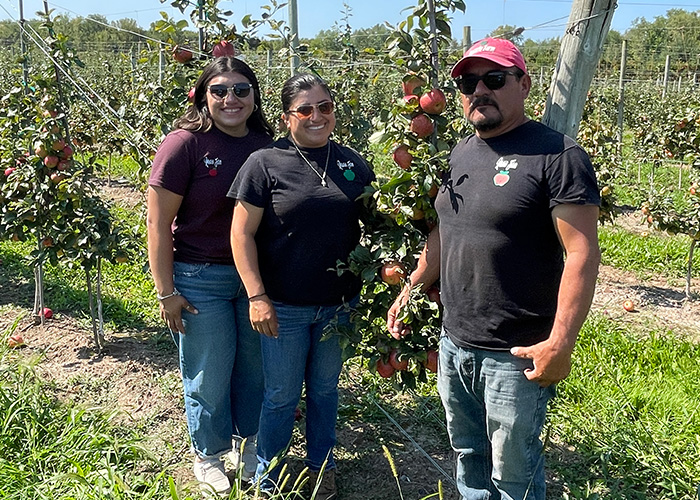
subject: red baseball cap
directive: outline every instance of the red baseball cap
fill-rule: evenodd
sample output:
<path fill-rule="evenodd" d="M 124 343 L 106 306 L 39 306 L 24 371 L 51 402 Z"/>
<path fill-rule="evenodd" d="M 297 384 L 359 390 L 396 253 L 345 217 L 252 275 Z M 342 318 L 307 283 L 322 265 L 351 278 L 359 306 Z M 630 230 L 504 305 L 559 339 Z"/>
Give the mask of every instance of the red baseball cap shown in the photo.
<path fill-rule="evenodd" d="M 476 59 L 483 59 L 491 61 L 503 67 L 516 67 L 527 73 L 526 65 L 523 56 L 517 47 L 510 40 L 499 38 L 485 38 L 472 45 L 464 54 L 451 70 L 451 77 L 455 78 L 466 72 L 467 66 Z"/>

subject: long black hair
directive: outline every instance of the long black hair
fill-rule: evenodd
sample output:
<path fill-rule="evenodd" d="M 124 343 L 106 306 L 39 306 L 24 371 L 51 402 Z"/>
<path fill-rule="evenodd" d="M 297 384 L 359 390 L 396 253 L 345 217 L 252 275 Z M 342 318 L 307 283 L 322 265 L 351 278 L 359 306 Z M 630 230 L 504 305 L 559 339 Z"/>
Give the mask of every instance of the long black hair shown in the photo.
<path fill-rule="evenodd" d="M 243 61 L 234 57 L 217 57 L 206 66 L 199 77 L 194 88 L 194 100 L 185 113 L 174 121 L 174 128 L 181 129 L 206 132 L 210 130 L 214 124 L 207 107 L 206 95 L 208 83 L 215 77 L 220 75 L 234 72 L 240 74 L 249 80 L 254 90 L 254 111 L 247 120 L 247 126 L 251 129 L 274 136 L 274 131 L 263 114 L 260 92 L 259 83 L 252 69 Z"/>
<path fill-rule="evenodd" d="M 291 105 L 300 92 L 319 86 L 325 90 L 333 101 L 333 95 L 329 87 L 323 79 L 316 75 L 305 73 L 300 73 L 289 78 L 283 85 L 281 93 L 282 108 L 284 113 L 288 113 Z"/>

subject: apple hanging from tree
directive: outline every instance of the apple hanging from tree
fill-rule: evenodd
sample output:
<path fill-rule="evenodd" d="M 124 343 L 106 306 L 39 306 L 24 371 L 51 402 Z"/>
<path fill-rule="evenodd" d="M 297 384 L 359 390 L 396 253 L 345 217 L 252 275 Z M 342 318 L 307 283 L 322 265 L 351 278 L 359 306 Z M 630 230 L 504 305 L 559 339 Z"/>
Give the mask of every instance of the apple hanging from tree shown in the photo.
<path fill-rule="evenodd" d="M 192 60 L 193 54 L 191 50 L 179 46 L 175 46 L 173 50 L 173 57 L 176 62 L 183 64 L 188 62 Z"/>
<path fill-rule="evenodd" d="M 381 272 L 381 279 L 386 283 L 390 285 L 398 285 L 406 276 L 406 271 L 404 266 L 400 263 L 395 261 L 385 263 L 382 267 Z"/>
<path fill-rule="evenodd" d="M 410 166 L 414 157 L 409 153 L 407 145 L 403 144 L 395 148 L 392 154 L 393 159 L 399 167 L 406 171 L 410 170 Z"/>
<path fill-rule="evenodd" d="M 434 88 L 420 96 L 420 107 L 424 112 L 437 115 L 442 113 L 446 106 L 446 100 L 445 95 L 439 88 Z"/>
<path fill-rule="evenodd" d="M 428 83 L 422 77 L 413 74 L 405 75 L 402 81 L 402 88 L 404 95 L 410 95 L 415 94 L 416 89 Z"/>
<path fill-rule="evenodd" d="M 45 166 L 49 168 L 52 168 L 56 167 L 59 162 L 59 158 L 54 155 L 50 155 L 45 157 L 43 161 Z"/>
<path fill-rule="evenodd" d="M 423 364 L 425 368 L 429 371 L 433 373 L 437 373 L 437 368 L 439 355 L 437 351 L 431 349 L 427 353 L 427 358 Z"/>
<path fill-rule="evenodd" d="M 394 369 L 389 362 L 385 362 L 381 358 L 377 360 L 376 369 L 380 376 L 384 378 L 389 378 L 395 373 L 395 369 Z"/>
<path fill-rule="evenodd" d="M 15 167 L 9 167 L 4 170 L 4 174 L 7 178 L 8 177 L 16 170 Z"/>
<path fill-rule="evenodd" d="M 220 40 L 212 49 L 212 54 L 214 58 L 223 57 L 236 57 L 236 50 L 234 46 L 230 41 L 226 40 Z"/>
<path fill-rule="evenodd" d="M 410 131 L 414 133 L 417 137 L 422 138 L 428 137 L 432 134 L 434 129 L 434 125 L 430 118 L 426 115 L 421 113 L 412 118 L 410 124 Z"/>
<path fill-rule="evenodd" d="M 389 360 L 390 365 L 397 371 L 402 371 L 408 369 L 408 359 L 403 359 L 399 360 L 399 353 L 397 349 L 392 349 L 390 353 Z"/>

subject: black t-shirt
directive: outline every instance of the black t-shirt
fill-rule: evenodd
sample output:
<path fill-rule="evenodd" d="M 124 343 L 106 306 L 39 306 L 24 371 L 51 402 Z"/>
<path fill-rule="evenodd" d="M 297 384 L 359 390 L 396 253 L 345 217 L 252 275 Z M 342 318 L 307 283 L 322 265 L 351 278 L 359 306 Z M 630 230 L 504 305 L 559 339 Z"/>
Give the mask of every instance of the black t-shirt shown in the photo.
<path fill-rule="evenodd" d="M 348 271 L 339 276 L 336 270 L 338 260 L 346 262 L 350 253 L 359 244 L 360 234 L 359 221 L 362 205 L 357 199 L 374 179 L 374 174 L 365 161 L 353 150 L 330 141 L 328 146 L 310 149 L 300 148 L 313 167 L 305 162 L 288 139 L 284 138 L 251 155 L 242 168 L 227 195 L 265 210 L 255 237 L 257 246 L 260 273 L 268 296 L 273 300 L 292 305 L 336 305 L 354 297 L 361 288 L 361 279 Z M 321 177 L 328 157 L 328 164 L 326 177 L 327 187 L 322 186 Z"/>
<path fill-rule="evenodd" d="M 436 200 L 440 224 L 441 260 L 441 299 L 445 307 L 443 324 L 446 332 L 456 344 L 463 347 L 474 346 L 489 349 L 507 349 L 516 345 L 529 346 L 549 337 L 556 309 L 558 290 L 563 268 L 563 250 L 557 236 L 551 214 L 552 208 L 560 204 L 599 205 L 600 199 L 594 171 L 587 154 L 571 139 L 537 122 L 530 121 L 505 134 L 485 141 L 472 134 L 454 148 L 450 158 L 450 167 Z"/>
<path fill-rule="evenodd" d="M 226 195 L 233 180 L 250 153 L 271 143 L 273 139 L 269 135 L 251 130 L 245 137 L 233 137 L 214 127 L 208 132 L 193 132 L 181 129 L 176 130 L 167 135 L 156 153 L 148 183 L 152 186 L 160 187 L 184 197 L 173 223 L 174 260 L 191 263 L 210 263 L 232 265 L 233 260 L 229 237 L 234 203 Z"/>

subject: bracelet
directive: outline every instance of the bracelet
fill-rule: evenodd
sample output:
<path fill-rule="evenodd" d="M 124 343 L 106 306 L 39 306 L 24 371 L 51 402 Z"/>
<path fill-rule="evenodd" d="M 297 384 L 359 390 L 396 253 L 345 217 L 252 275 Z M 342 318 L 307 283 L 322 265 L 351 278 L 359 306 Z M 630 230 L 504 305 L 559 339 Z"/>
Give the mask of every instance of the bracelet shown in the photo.
<path fill-rule="evenodd" d="M 157 291 L 157 300 L 162 301 L 169 298 L 176 296 L 180 296 L 182 294 L 176 289 L 178 288 L 173 287 L 173 292 L 169 294 L 165 295 L 160 295 Z"/>
<path fill-rule="evenodd" d="M 252 296 L 248 298 L 249 301 L 267 295 L 267 293 L 265 292 L 258 294 Z"/>

